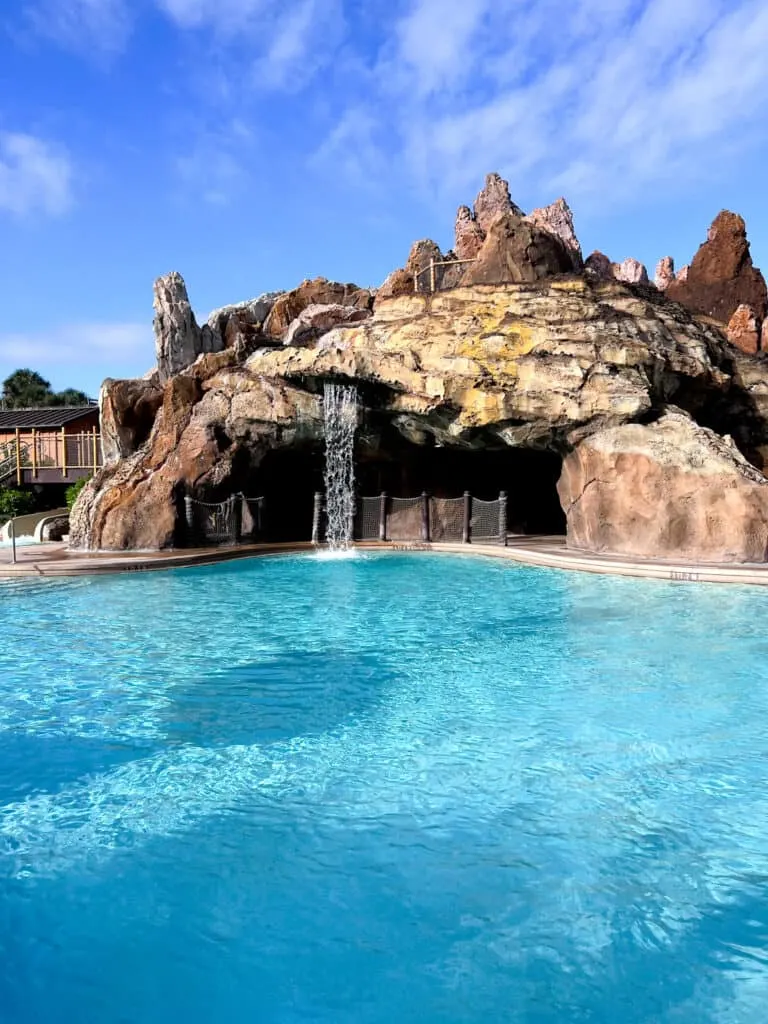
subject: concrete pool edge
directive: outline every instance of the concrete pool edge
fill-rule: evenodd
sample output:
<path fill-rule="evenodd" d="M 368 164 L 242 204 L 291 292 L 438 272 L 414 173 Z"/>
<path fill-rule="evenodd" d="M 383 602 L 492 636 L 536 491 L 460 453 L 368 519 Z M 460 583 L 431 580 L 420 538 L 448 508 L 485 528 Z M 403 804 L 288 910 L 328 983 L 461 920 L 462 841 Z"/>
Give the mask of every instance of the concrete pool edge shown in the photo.
<path fill-rule="evenodd" d="M 390 542 L 386 543 L 364 542 L 355 545 L 360 549 L 392 552 L 415 551 L 476 555 L 504 558 L 519 564 L 597 574 L 678 581 L 768 586 L 768 564 L 725 564 L 640 560 L 613 555 L 599 555 L 566 548 L 563 537 L 510 538 L 507 546 L 474 544 Z M 64 544 L 25 547 L 19 550 L 17 564 L 0 563 L 0 579 L 72 577 L 192 567 L 266 555 L 311 552 L 314 548 L 310 541 L 244 545 L 231 548 L 214 548 L 160 552 L 101 553 L 69 552 Z"/>

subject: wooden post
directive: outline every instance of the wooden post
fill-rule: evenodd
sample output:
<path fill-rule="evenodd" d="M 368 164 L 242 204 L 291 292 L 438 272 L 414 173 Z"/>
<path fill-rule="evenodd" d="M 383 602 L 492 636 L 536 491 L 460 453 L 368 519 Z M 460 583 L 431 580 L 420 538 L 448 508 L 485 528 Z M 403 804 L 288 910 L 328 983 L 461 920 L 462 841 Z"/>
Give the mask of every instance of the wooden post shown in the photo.
<path fill-rule="evenodd" d="M 462 541 L 466 544 L 470 542 L 471 505 L 471 496 L 469 491 L 465 491 L 463 496 L 464 498 L 463 521 Z"/>
<path fill-rule="evenodd" d="M 32 469 L 33 479 L 37 479 L 38 472 L 37 463 L 37 441 L 35 428 L 32 428 Z"/>
<path fill-rule="evenodd" d="M 379 542 L 386 542 L 386 518 L 387 496 L 386 492 L 382 492 L 380 496 L 379 525 Z"/>
<path fill-rule="evenodd" d="M 312 531 L 312 543 L 316 545 L 320 543 L 320 526 L 322 510 L 323 492 L 314 492 L 313 516 Z"/>
<path fill-rule="evenodd" d="M 92 429 L 92 443 L 93 465 L 94 475 L 98 468 L 98 440 L 97 427 L 94 425 Z"/>
<path fill-rule="evenodd" d="M 433 258 L 430 263 L 430 292 L 434 294 L 435 288 L 435 263 Z"/>
<path fill-rule="evenodd" d="M 17 426 L 15 433 L 16 451 L 16 465 L 17 485 L 21 487 L 22 481 L 22 466 L 21 453 L 20 430 Z"/>
<path fill-rule="evenodd" d="M 66 431 L 63 426 L 61 429 L 62 447 L 63 447 L 62 460 L 62 476 L 65 477 L 67 476 L 67 462 L 66 439 Z"/>
<path fill-rule="evenodd" d="M 419 292 L 419 273 L 417 269 L 414 273 L 414 292 L 417 293 Z"/>
<path fill-rule="evenodd" d="M 507 493 L 504 491 L 500 491 L 499 496 L 499 540 L 502 545 L 506 546 L 507 542 Z"/>
<path fill-rule="evenodd" d="M 429 497 L 427 492 L 422 492 L 421 526 L 421 536 L 423 542 L 429 542 Z"/>

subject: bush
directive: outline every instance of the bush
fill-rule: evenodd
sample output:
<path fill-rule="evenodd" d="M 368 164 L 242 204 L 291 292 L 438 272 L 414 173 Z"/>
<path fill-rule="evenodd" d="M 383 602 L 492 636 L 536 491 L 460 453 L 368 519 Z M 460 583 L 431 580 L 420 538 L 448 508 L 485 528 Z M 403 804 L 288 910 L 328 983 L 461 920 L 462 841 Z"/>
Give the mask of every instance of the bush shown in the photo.
<path fill-rule="evenodd" d="M 30 492 L 9 488 L 0 488 L 0 520 L 5 520 L 29 513 L 34 509 L 35 501 L 33 496 Z"/>
<path fill-rule="evenodd" d="M 82 478 L 73 484 L 67 487 L 65 493 L 65 498 L 68 509 L 71 510 L 84 487 L 91 477 Z"/>

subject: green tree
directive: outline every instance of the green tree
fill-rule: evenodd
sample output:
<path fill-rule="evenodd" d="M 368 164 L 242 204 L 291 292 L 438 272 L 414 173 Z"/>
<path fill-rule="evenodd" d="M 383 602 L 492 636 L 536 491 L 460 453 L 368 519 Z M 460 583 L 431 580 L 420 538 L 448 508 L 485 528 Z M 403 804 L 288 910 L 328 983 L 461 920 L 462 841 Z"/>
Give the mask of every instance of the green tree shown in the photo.
<path fill-rule="evenodd" d="M 90 401 L 89 396 L 78 389 L 68 388 L 53 395 L 50 404 L 58 406 L 78 406 L 87 405 Z"/>
<path fill-rule="evenodd" d="M 29 492 L 10 488 L 0 488 L 0 522 L 17 516 L 24 515 L 32 511 L 35 503 L 33 495 Z"/>
<path fill-rule="evenodd" d="M 17 408 L 48 405 L 53 394 L 49 382 L 38 373 L 29 369 L 18 369 L 3 381 L 2 399 L 7 408 Z"/>
<path fill-rule="evenodd" d="M 3 383 L 0 399 L 4 408 L 13 409 L 54 406 L 79 406 L 89 404 L 90 399 L 84 392 L 70 387 L 59 392 L 53 392 L 49 382 L 35 371 L 26 368 L 14 371 Z"/>
<path fill-rule="evenodd" d="M 65 495 L 67 507 L 71 510 L 84 487 L 91 478 L 90 475 L 89 477 L 80 479 L 66 488 Z"/>

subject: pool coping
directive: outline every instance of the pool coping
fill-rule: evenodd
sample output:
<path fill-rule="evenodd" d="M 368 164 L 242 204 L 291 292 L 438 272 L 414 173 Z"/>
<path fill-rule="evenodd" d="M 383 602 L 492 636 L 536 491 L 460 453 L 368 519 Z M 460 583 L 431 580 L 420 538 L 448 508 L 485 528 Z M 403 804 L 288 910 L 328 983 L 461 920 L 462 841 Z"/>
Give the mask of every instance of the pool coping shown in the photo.
<path fill-rule="evenodd" d="M 545 537 L 510 537 L 507 546 L 451 543 L 361 542 L 355 545 L 359 549 L 389 552 L 418 551 L 504 558 L 519 564 L 599 574 L 689 582 L 723 583 L 768 586 L 768 563 L 731 564 L 631 559 L 625 556 L 592 553 L 567 548 L 563 537 Z M 18 549 L 16 565 L 9 562 L 0 562 L 0 579 L 72 577 L 193 567 L 258 556 L 307 552 L 317 549 L 311 542 L 286 542 L 158 552 L 74 552 L 57 543 L 22 547 Z"/>

